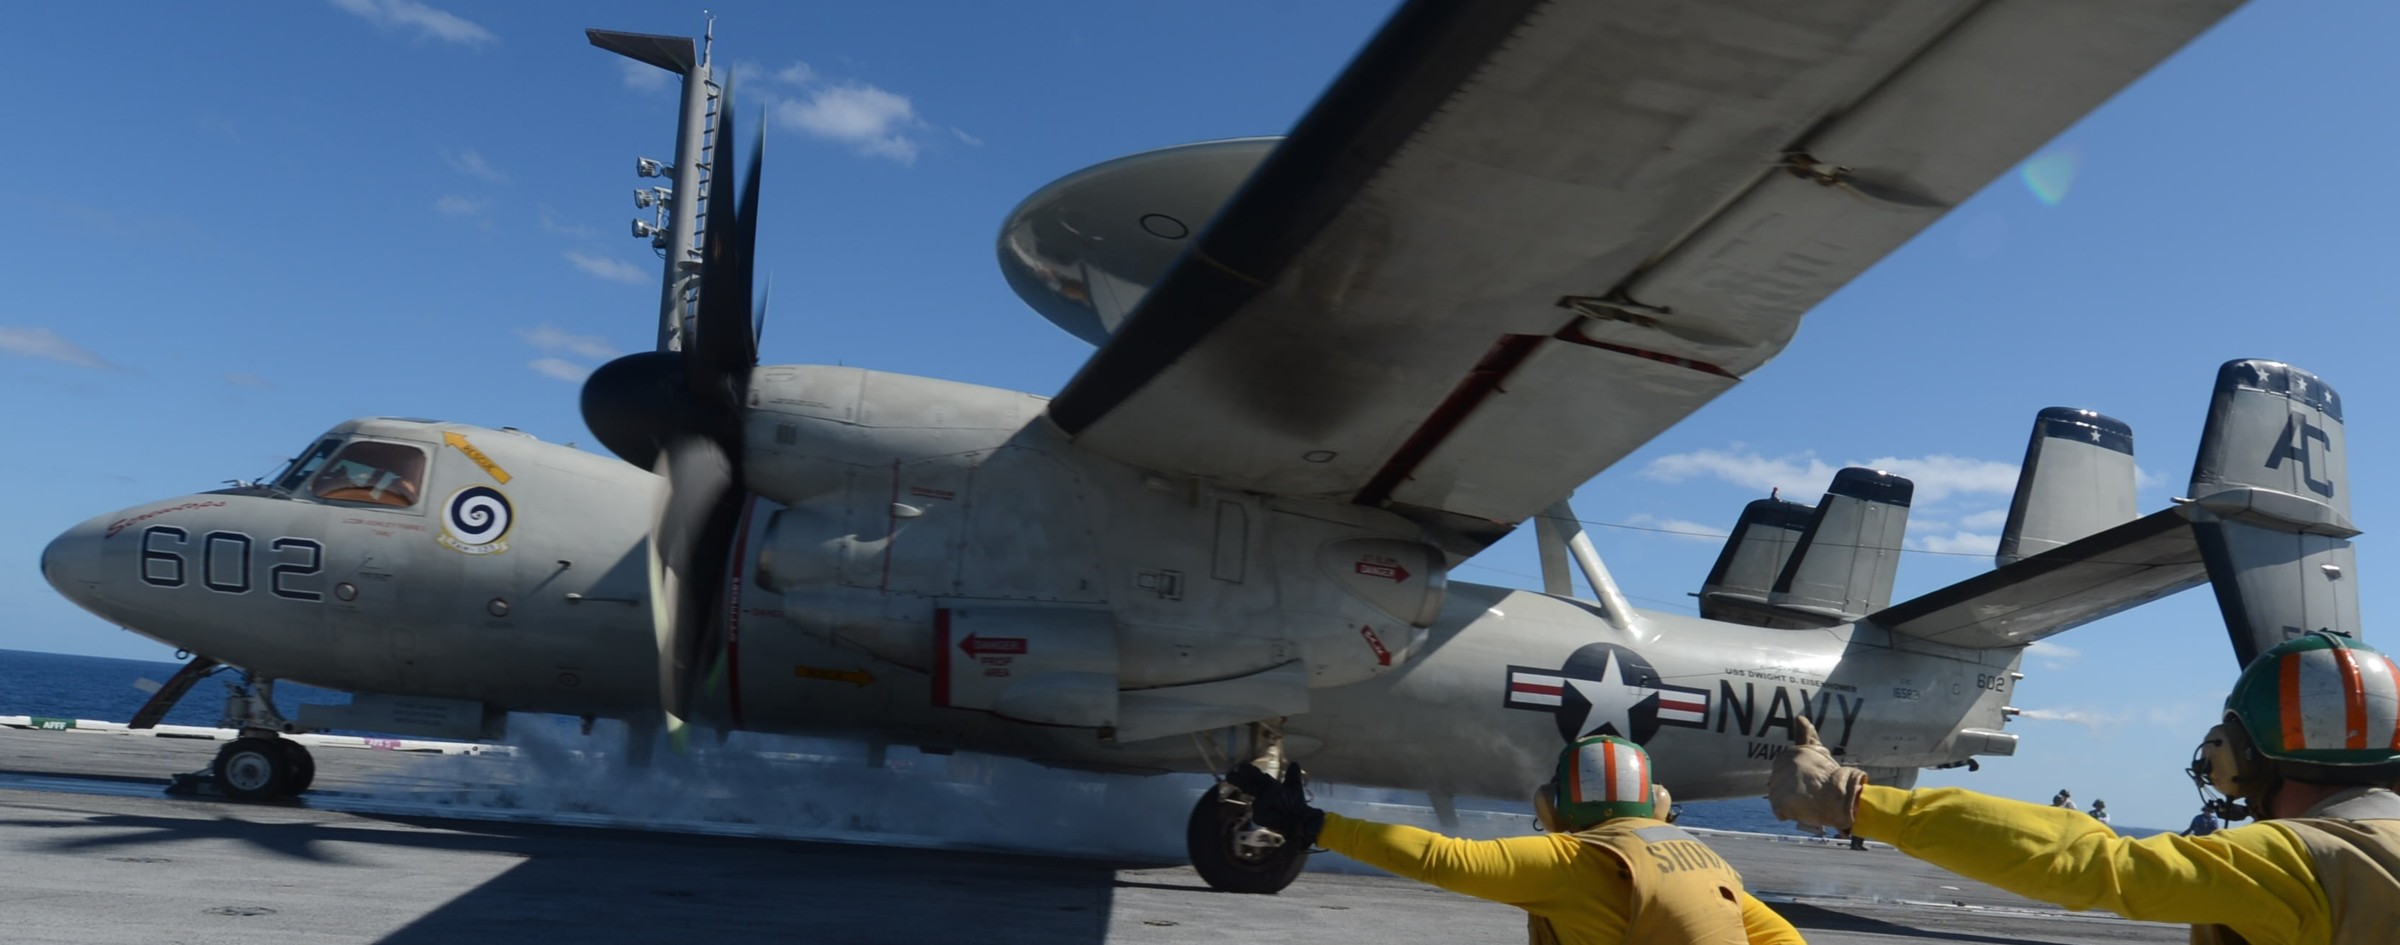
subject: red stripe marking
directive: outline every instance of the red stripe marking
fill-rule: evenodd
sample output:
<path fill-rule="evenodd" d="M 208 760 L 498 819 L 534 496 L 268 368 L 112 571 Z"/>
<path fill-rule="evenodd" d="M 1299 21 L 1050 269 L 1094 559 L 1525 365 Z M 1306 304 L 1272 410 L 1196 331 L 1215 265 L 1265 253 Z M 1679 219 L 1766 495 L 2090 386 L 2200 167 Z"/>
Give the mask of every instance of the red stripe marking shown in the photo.
<path fill-rule="evenodd" d="M 934 628 L 935 642 L 933 662 L 933 705 L 947 707 L 951 701 L 951 668 L 950 646 L 951 626 L 950 611 L 946 608 L 939 608 L 934 611 Z"/>
<path fill-rule="evenodd" d="M 2332 650 L 2342 677 L 2344 698 L 2344 747 L 2353 750 L 2366 748 L 2365 727 L 2365 692 L 2354 653 L 2346 648 L 2336 648 Z"/>
<path fill-rule="evenodd" d="M 1489 396 L 1500 391 L 1500 383 L 1532 354 L 1544 339 L 1541 335 L 1502 335 L 1376 474 L 1352 501 L 1359 505 L 1380 506 L 1389 500 L 1393 491 Z"/>
<path fill-rule="evenodd" d="M 1558 340 L 1628 355 L 1735 380 L 1740 380 L 1739 376 L 1715 364 L 1660 352 L 1591 339 L 1582 335 L 1575 324 L 1570 324 L 1555 336 Z"/>
<path fill-rule="evenodd" d="M 1618 797 L 1615 742 L 1603 742 L 1604 777 L 1605 799 L 1613 801 Z"/>
<path fill-rule="evenodd" d="M 1521 682 L 1512 684 L 1511 688 L 1514 692 L 1530 694 L 1551 695 L 1563 695 L 1564 687 Z"/>
<path fill-rule="evenodd" d="M 735 729 L 743 728 L 743 721 L 738 650 L 748 532 L 758 499 L 754 494 L 746 499 L 733 552 L 733 567 L 729 581 L 726 648 L 726 665 L 730 720 Z"/>
<path fill-rule="evenodd" d="M 2282 722 L 2283 750 L 2289 750 L 2308 748 L 2300 705 L 2300 683 L 2301 653 L 2287 653 L 2278 668 L 2279 682 L 2279 706 Z"/>

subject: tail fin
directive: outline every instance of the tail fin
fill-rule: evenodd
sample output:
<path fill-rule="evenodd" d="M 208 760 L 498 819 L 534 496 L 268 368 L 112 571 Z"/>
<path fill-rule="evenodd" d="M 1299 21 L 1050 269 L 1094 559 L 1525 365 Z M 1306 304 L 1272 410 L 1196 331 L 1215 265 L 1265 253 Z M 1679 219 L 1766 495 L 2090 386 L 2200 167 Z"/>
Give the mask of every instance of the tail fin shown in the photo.
<path fill-rule="evenodd" d="M 2342 407 L 2339 394 L 2312 373 L 2272 360 L 2235 360 L 2221 366 L 2190 485 L 2194 531 L 2238 660 L 2245 666 L 2261 651 L 2308 630 L 2326 629 L 2355 637 L 2359 631 L 2355 560 L 2349 537 L 2359 534 L 2350 517 Z"/>
<path fill-rule="evenodd" d="M 1772 588 L 1768 600 L 1775 608 L 1846 622 L 1885 608 L 1889 604 L 1914 485 L 1907 478 L 1854 466 L 1839 470 Z"/>
<path fill-rule="evenodd" d="M 2035 422 L 1996 557 L 1996 567 L 2006 565 L 2138 518 L 2132 430 L 2121 421 L 2087 410 L 2053 407 L 2041 410 Z"/>
<path fill-rule="evenodd" d="M 1813 507 L 1773 498 L 1751 501 L 1744 509 L 1698 594 L 1701 617 L 1764 627 L 1789 627 L 1795 624 L 1777 618 L 1770 604 L 1771 591 L 1811 520 Z M 1808 621 L 1805 625 L 1814 626 L 1822 621 Z"/>

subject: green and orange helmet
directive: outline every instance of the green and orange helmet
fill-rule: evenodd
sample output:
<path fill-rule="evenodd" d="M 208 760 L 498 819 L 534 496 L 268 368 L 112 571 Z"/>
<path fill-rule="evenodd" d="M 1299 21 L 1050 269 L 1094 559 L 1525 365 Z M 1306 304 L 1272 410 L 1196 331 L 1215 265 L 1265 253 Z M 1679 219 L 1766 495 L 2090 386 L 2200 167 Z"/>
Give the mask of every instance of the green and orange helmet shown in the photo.
<path fill-rule="evenodd" d="M 2400 777 L 2400 669 L 2390 657 L 2354 640 L 2322 630 L 2271 647 L 2244 669 L 2223 706 L 2226 718 L 2240 722 L 2255 754 L 2277 762 L 2286 778 L 2340 784 L 2386 783 Z"/>
<path fill-rule="evenodd" d="M 1631 740 L 1604 735 L 1578 739 L 1561 752 L 1554 778 L 1545 794 L 1567 830 L 1585 830 L 1604 821 L 1622 817 L 1659 818 L 1666 812 L 1658 808 L 1659 793 L 1652 784 L 1650 761 L 1645 750 Z"/>

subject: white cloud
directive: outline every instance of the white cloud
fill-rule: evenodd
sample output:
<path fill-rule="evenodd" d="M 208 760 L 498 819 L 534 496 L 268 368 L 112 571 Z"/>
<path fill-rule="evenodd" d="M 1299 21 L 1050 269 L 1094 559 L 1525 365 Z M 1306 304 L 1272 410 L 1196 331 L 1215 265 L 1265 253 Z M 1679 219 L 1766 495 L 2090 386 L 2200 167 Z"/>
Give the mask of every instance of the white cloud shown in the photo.
<path fill-rule="evenodd" d="M 1722 527 L 1680 519 L 1658 517 L 1645 513 L 1632 515 L 1628 524 L 1663 536 L 1703 543 L 1715 543 L 1723 541 L 1727 535 L 1727 530 Z"/>
<path fill-rule="evenodd" d="M 1645 477 L 1674 483 L 1705 476 L 1753 489 L 1792 488 L 1801 496 L 1830 482 L 1836 468 L 1810 453 L 1770 458 L 1749 451 L 1701 450 L 1659 457 L 1642 471 Z M 1916 501 L 1928 503 L 1938 502 L 1955 494 L 2012 494 L 2018 466 L 2006 463 L 1937 454 L 1923 457 L 1882 457 L 1843 464 L 1882 470 L 1913 480 Z"/>
<path fill-rule="evenodd" d="M 1996 529 L 2005 525 L 2008 515 L 2008 509 L 1995 509 L 1966 515 L 1960 522 L 1963 527 L 1973 529 Z"/>
<path fill-rule="evenodd" d="M 547 355 L 567 354 L 594 359 L 605 359 L 615 356 L 619 351 L 602 336 L 574 334 L 547 323 L 536 328 L 519 332 L 521 338 Z"/>
<path fill-rule="evenodd" d="M 776 102 L 771 113 L 776 123 L 824 139 L 846 144 L 861 155 L 889 158 L 903 164 L 912 164 L 920 147 L 914 135 L 924 127 L 908 97 L 866 84 L 849 82 L 812 89 L 804 98 Z"/>
<path fill-rule="evenodd" d="M 775 73 L 773 77 L 776 81 L 796 86 L 808 84 L 815 79 L 816 73 L 807 63 L 795 60 L 792 64 Z"/>
<path fill-rule="evenodd" d="M 982 139 L 956 127 L 948 129 L 962 142 L 968 145 L 980 147 L 985 143 Z"/>
<path fill-rule="evenodd" d="M 1929 535 L 1922 538 L 1911 539 L 1911 543 L 1921 550 L 1947 554 L 1963 554 L 1990 555 L 1996 552 L 1999 540 L 1998 536 L 1961 531 L 1948 535 Z"/>
<path fill-rule="evenodd" d="M 71 342 L 46 328 L 0 326 L 0 352 L 53 361 L 71 366 L 103 370 L 111 370 L 119 368 L 89 350 Z"/>
<path fill-rule="evenodd" d="M 2080 657 L 2081 651 L 2047 640 L 2032 642 L 2028 647 L 2027 654 L 2038 661 L 2045 669 L 2062 669 Z"/>
<path fill-rule="evenodd" d="M 620 260 L 569 250 L 562 255 L 580 270 L 606 280 L 629 284 L 639 284 L 650 280 L 653 276 L 641 267 Z"/>
<path fill-rule="evenodd" d="M 224 374 L 225 380 L 234 386 L 255 389 L 272 389 L 273 385 L 265 379 L 253 374 L 238 372 Z"/>
<path fill-rule="evenodd" d="M 556 235 L 584 239 L 595 238 L 598 234 L 595 228 L 562 222 L 553 208 L 545 205 L 538 208 L 538 225 L 544 232 Z"/>
<path fill-rule="evenodd" d="M 529 361 L 529 367 L 537 373 L 559 380 L 580 383 L 589 375 L 592 369 L 559 358 L 545 357 Z"/>
<path fill-rule="evenodd" d="M 494 167 L 475 149 L 467 149 L 462 151 L 454 152 L 445 151 L 443 155 L 446 163 L 455 170 L 470 176 L 493 182 L 501 182 L 507 180 L 506 176 Z"/>
<path fill-rule="evenodd" d="M 453 194 L 446 194 L 436 200 L 434 206 L 438 213 L 448 216 L 470 216 L 480 213 L 487 205 L 486 201 Z"/>
<path fill-rule="evenodd" d="M 496 42 L 498 37 L 482 26 L 451 13 L 411 0 L 329 0 L 335 7 L 358 16 L 384 31 L 404 30 L 414 32 L 420 37 L 466 46 L 480 46 Z"/>
<path fill-rule="evenodd" d="M 629 59 L 619 58 L 617 62 L 625 88 L 646 92 L 660 91 L 675 87 L 680 81 L 677 75 L 655 66 Z"/>

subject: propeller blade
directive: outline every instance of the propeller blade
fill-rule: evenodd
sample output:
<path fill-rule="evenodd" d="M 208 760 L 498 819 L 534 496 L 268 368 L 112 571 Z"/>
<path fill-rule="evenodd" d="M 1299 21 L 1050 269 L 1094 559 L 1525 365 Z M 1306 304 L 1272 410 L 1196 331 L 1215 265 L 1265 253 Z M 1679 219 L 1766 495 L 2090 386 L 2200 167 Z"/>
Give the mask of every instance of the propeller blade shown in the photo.
<path fill-rule="evenodd" d="M 726 552 L 738 523 L 742 495 L 735 466 L 711 438 L 685 434 L 668 443 L 655 470 L 666 480 L 655 509 L 650 546 L 653 630 L 657 648 L 661 706 L 671 733 L 692 717 L 694 697 L 709 668 L 710 655 L 721 649 L 724 623 L 714 611 L 715 600 L 725 584 Z"/>

